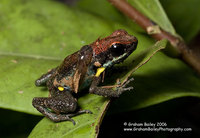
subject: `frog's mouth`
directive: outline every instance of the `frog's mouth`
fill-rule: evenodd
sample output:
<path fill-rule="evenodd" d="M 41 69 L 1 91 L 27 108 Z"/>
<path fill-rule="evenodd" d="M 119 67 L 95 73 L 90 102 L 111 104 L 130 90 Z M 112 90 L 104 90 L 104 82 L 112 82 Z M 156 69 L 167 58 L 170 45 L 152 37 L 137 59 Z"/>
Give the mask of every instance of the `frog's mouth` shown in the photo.
<path fill-rule="evenodd" d="M 137 47 L 137 42 L 132 42 L 134 43 L 128 44 L 123 45 L 123 49 L 120 49 L 121 54 L 117 56 L 113 56 L 112 60 L 108 60 L 107 62 L 103 64 L 103 67 L 109 67 L 115 65 L 113 64 L 118 64 L 124 61 Z"/>

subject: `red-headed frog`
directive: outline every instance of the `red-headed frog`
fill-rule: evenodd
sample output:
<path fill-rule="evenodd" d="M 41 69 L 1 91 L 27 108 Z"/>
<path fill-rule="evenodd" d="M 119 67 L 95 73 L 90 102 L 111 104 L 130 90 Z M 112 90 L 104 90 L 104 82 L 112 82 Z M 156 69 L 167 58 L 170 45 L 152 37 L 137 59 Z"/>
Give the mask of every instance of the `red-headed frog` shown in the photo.
<path fill-rule="evenodd" d="M 89 88 L 89 93 L 94 94 L 100 95 L 106 97 L 118 97 L 125 91 L 133 89 L 133 87 L 125 87 L 131 80 L 131 78 L 124 83 L 117 86 L 113 84 L 113 87 L 99 86 L 104 78 L 105 71 L 110 69 L 110 67 L 123 61 L 136 49 L 138 43 L 137 38 L 133 36 L 128 34 L 125 30 L 116 30 L 109 36 L 102 39 L 98 39 L 94 42 L 88 45 L 83 46 L 80 50 L 66 57 L 60 66 L 52 69 L 48 72 L 35 81 L 35 86 L 41 86 L 46 85 L 49 91 L 49 97 L 35 97 L 32 102 L 33 106 L 46 117 L 55 122 L 66 121 L 70 121 L 74 124 L 76 123 L 71 117 L 84 113 L 93 113 L 89 110 L 82 110 L 78 109 L 77 100 L 74 95 L 77 95 L 81 90 L 85 88 Z"/>

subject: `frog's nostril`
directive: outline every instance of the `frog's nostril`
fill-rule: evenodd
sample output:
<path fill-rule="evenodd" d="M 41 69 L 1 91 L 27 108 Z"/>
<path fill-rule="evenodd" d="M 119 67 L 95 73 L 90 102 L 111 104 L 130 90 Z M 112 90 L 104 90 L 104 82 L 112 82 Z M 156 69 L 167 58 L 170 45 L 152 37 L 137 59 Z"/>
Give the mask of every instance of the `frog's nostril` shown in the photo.
<path fill-rule="evenodd" d="M 137 48 L 137 45 L 138 41 L 136 39 L 136 41 L 132 43 L 130 48 L 132 52 L 133 51 Z"/>

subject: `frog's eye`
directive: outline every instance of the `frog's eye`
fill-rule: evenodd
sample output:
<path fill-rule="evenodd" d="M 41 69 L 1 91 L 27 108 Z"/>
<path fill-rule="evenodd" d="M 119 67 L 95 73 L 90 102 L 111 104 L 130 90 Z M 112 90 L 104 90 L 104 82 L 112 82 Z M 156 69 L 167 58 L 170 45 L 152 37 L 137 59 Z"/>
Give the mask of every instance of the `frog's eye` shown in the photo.
<path fill-rule="evenodd" d="M 124 54 L 125 50 L 124 52 L 125 48 L 124 45 L 117 43 L 113 44 L 110 48 L 110 49 L 112 56 L 117 57 L 123 54 Z"/>
<path fill-rule="evenodd" d="M 59 86 L 58 89 L 60 91 L 64 91 L 64 87 Z"/>

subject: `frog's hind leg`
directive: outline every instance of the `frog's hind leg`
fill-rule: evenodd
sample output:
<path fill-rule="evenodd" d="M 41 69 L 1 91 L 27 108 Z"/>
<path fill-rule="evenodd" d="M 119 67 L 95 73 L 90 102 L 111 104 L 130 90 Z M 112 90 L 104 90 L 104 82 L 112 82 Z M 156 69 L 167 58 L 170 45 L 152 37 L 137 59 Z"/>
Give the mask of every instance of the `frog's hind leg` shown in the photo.
<path fill-rule="evenodd" d="M 77 112 L 75 112 L 77 107 L 77 102 L 75 98 L 70 94 L 65 94 L 55 97 L 43 98 L 37 97 L 33 99 L 32 103 L 35 108 L 44 115 L 51 120 L 55 122 L 67 121 L 71 121 L 75 126 L 75 122 L 71 117 L 81 114 L 86 113 L 92 113 L 88 110 L 81 110 Z M 50 109 L 52 110 L 49 110 Z"/>
<path fill-rule="evenodd" d="M 41 86 L 46 85 L 46 83 L 52 75 L 53 74 L 54 74 L 57 68 L 53 68 L 55 69 L 52 69 L 45 74 L 43 74 L 40 78 L 35 81 L 35 85 L 37 86 Z"/>
<path fill-rule="evenodd" d="M 42 103 L 44 104 L 45 101 L 48 101 L 48 98 L 44 99 L 44 102 L 42 98 L 41 99 L 39 98 L 34 98 L 33 101 L 33 106 L 40 112 L 44 115 L 51 120 L 55 122 L 67 121 L 71 121 L 75 126 L 75 121 L 69 117 L 66 113 L 66 115 L 61 114 L 57 114 L 52 112 L 47 108 L 49 107 L 43 106 L 42 107 Z M 41 105 L 35 103 L 36 101 L 40 101 L 38 100 L 42 100 L 42 101 Z"/>

